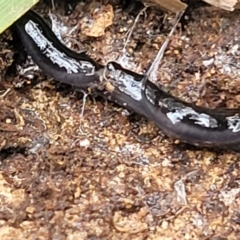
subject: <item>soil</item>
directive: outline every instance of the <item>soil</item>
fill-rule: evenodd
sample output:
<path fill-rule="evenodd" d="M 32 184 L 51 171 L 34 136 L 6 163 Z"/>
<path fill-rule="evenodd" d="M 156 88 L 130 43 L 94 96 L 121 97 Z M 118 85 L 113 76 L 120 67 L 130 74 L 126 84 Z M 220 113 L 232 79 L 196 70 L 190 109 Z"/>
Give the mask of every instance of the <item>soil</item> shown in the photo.
<path fill-rule="evenodd" d="M 57 240 L 102 239 L 159 239 L 163 240 L 198 239 L 240 239 L 240 207 L 239 154 L 211 149 L 193 147 L 167 137 L 148 120 L 102 99 L 96 99 L 85 93 L 76 93 L 70 86 L 62 85 L 45 75 L 27 59 L 23 48 L 11 31 L 7 30 L 1 37 L 0 46 L 1 77 L 0 86 L 0 239 L 53 239 Z M 198 105 L 214 108 L 221 107 L 240 107 L 240 91 L 239 40 L 240 36 L 239 11 L 228 12 L 209 6 L 190 7 L 176 30 L 167 49 L 157 72 L 157 83 L 180 98 Z M 66 17 L 62 17 L 62 9 L 58 6 L 51 12 L 57 14 L 63 25 L 59 28 L 63 39 L 68 46 L 78 51 L 85 49 L 92 58 L 103 64 L 109 61 L 118 61 L 127 68 L 140 73 L 147 71 L 173 25 L 174 15 L 149 8 L 141 14 L 124 51 L 127 35 L 143 5 L 136 3 L 122 6 L 118 1 L 86 1 L 78 4 L 73 13 Z M 41 3 L 33 9 L 46 17 L 50 7 Z M 23 73 L 28 65 L 32 66 L 31 71 Z"/>

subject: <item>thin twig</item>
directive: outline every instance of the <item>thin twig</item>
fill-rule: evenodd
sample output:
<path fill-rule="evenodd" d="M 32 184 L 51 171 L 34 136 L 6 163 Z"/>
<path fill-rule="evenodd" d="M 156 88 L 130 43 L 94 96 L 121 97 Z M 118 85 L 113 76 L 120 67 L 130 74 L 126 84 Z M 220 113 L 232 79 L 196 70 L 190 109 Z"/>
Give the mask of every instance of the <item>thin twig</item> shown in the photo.
<path fill-rule="evenodd" d="M 127 38 L 126 40 L 122 51 L 124 52 L 122 53 L 125 53 L 126 47 L 129 41 L 134 29 L 135 28 L 140 16 L 143 12 L 145 12 L 148 7 L 149 6 L 145 6 L 138 14 L 134 21 L 133 25 L 132 26 L 128 31 L 128 32 L 125 34 L 129 36 Z"/>
<path fill-rule="evenodd" d="M 81 120 L 83 118 L 85 106 L 86 104 L 86 99 L 88 95 L 85 91 L 81 90 L 82 93 L 84 94 L 83 99 L 83 104 L 81 110 L 81 115 L 80 113 Z"/>
<path fill-rule="evenodd" d="M 54 0 L 51 0 L 52 5 L 52 9 L 54 12 L 56 8 L 55 7 Z"/>
<path fill-rule="evenodd" d="M 146 77 L 149 78 L 154 79 L 153 73 L 154 75 L 157 71 L 163 57 L 165 51 L 175 30 L 185 10 L 182 10 L 182 11 L 176 14 L 175 21 L 174 25 L 170 32 L 165 41 L 158 52 L 157 56 L 156 57 L 150 67 L 146 73 Z"/>
<path fill-rule="evenodd" d="M 11 88 L 9 88 L 1 95 L 0 96 L 2 98 L 3 98 L 10 92 Z"/>
<path fill-rule="evenodd" d="M 165 51 L 170 41 L 170 39 L 174 32 L 185 10 L 180 11 L 182 12 L 177 13 L 175 19 L 175 23 L 167 38 L 163 44 L 158 52 L 158 53 L 153 62 L 146 73 L 145 73 L 143 78 L 141 82 L 141 91 L 145 93 L 146 87 L 146 83 L 149 78 L 153 80 L 155 80 L 153 74 L 158 75 L 154 73 L 156 73 L 158 69 L 162 59 Z"/>

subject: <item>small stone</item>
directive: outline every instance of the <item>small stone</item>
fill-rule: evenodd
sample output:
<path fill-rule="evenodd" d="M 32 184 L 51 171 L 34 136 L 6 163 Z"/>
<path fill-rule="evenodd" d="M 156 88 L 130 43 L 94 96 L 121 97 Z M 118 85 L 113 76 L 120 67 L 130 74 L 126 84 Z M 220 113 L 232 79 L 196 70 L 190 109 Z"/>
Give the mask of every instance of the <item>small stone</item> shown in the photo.
<path fill-rule="evenodd" d="M 11 119 L 6 119 L 6 123 L 9 124 L 12 122 Z"/>
<path fill-rule="evenodd" d="M 88 148 L 90 145 L 90 141 L 87 139 L 83 139 L 85 140 L 81 140 L 79 143 L 81 147 L 83 147 Z"/>
<path fill-rule="evenodd" d="M 161 225 L 162 229 L 166 229 L 164 230 L 168 229 L 168 225 L 169 225 L 167 221 L 163 221 Z"/>

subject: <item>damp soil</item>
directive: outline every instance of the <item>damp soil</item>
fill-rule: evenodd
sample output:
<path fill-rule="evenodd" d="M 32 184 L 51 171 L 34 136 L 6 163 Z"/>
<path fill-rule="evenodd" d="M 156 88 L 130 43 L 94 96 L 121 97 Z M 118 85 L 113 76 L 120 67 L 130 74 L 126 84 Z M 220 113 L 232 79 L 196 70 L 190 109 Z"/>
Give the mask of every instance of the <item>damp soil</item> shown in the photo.
<path fill-rule="evenodd" d="M 239 154 L 211 149 L 193 147 L 167 137 L 149 121 L 110 102 L 93 97 L 89 94 L 78 92 L 66 85 L 61 85 L 33 66 L 20 42 L 10 29 L 1 35 L 0 48 L 0 67 L 1 71 L 0 90 L 0 239 L 53 239 L 57 240 L 102 239 L 178 239 L 240 239 L 240 205 Z M 199 5 L 189 9 L 172 37 L 158 70 L 156 83 L 179 98 L 199 105 L 213 108 L 222 107 L 240 107 L 239 40 L 240 36 L 239 11 L 228 12 L 206 5 Z M 136 2 L 122 6 L 121 1 L 86 1 L 78 4 L 73 12 L 68 16 L 63 17 L 61 7 L 51 11 L 56 14 L 67 31 L 61 33 L 67 45 L 77 51 L 85 50 L 95 60 L 104 64 L 109 61 L 118 61 L 127 68 L 140 73 L 146 72 L 171 29 L 174 21 L 174 15 L 147 8 L 141 15 L 125 47 L 127 35 L 143 6 Z M 49 21 L 47 14 L 50 9 L 48 5 L 40 2 L 34 9 Z M 23 70 L 32 65 L 30 73 Z"/>

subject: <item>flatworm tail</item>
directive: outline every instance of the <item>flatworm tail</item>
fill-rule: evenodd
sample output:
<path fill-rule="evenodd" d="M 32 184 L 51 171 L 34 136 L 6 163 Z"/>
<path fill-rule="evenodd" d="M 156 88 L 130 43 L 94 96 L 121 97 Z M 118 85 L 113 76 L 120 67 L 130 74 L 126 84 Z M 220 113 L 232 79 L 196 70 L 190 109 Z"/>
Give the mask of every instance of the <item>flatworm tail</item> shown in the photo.
<path fill-rule="evenodd" d="M 200 107 L 187 103 L 176 98 L 169 94 L 164 92 L 149 81 L 147 81 L 143 94 L 148 104 L 148 117 L 154 121 L 159 128 L 167 135 L 187 143 L 198 146 L 215 147 L 222 149 L 228 149 L 240 152 L 240 109 L 211 109 Z"/>

